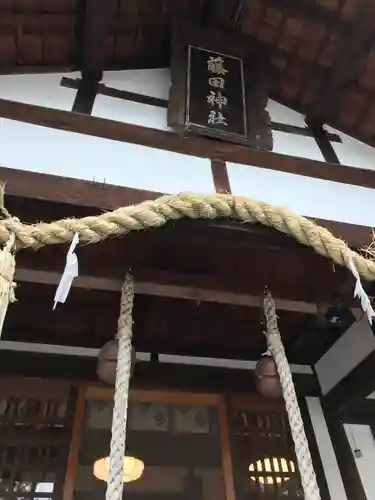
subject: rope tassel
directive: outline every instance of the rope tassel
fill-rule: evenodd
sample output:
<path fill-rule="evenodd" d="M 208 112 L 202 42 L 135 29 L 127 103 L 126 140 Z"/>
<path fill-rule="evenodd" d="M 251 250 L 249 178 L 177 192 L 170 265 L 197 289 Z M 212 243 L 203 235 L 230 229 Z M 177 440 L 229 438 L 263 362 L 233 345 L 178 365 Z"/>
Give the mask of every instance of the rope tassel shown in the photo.
<path fill-rule="evenodd" d="M 14 292 L 16 285 L 14 281 L 15 269 L 16 266 L 14 253 L 16 246 L 16 236 L 14 232 L 10 231 L 7 236 L 7 238 L 3 240 L 4 244 L 3 248 L 0 251 L 0 338 L 2 333 L 4 323 L 9 303 L 12 303 L 16 301 Z M 13 218 L 5 207 L 4 202 L 5 184 L 0 182 L 0 216 L 3 220 L 1 222 L 5 223 L 11 220 L 18 224 L 19 222 L 18 218 Z"/>
<path fill-rule="evenodd" d="M 118 341 L 118 352 L 113 414 L 112 420 L 111 437 L 109 460 L 109 468 L 106 495 L 106 500 L 121 500 L 123 489 L 123 468 L 125 451 L 129 386 L 131 366 L 132 313 L 134 297 L 134 286 L 133 277 L 127 273 L 122 289 L 117 335 Z"/>
<path fill-rule="evenodd" d="M 16 285 L 13 280 L 15 272 L 15 258 L 12 250 L 14 246 L 15 237 L 13 234 L 0 252 L 0 338 L 1 335 L 6 314 L 9 303 L 15 302 L 15 295 L 14 290 Z"/>
<path fill-rule="evenodd" d="M 274 359 L 279 375 L 291 432 L 294 443 L 298 466 L 305 497 L 305 500 L 320 500 L 320 493 L 314 469 L 307 439 L 291 373 L 279 331 L 277 321 L 277 316 L 273 299 L 269 291 L 266 290 L 264 300 L 264 310 L 267 328 L 265 333 L 267 340 L 268 348 Z"/>

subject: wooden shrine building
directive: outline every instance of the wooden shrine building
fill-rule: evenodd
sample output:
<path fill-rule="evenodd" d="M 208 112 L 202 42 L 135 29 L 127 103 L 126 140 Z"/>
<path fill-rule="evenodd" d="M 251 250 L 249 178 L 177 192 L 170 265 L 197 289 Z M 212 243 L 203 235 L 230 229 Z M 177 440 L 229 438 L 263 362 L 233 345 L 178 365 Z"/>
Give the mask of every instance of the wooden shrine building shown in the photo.
<path fill-rule="evenodd" d="M 290 366 L 322 500 L 373 500 L 375 496 L 375 335 L 354 293 L 355 279 L 348 269 L 325 257 L 324 241 L 318 253 L 302 237 L 290 237 L 292 221 L 283 219 L 275 230 L 261 209 L 256 224 L 246 224 L 233 217 L 202 218 L 194 215 L 140 232 L 136 222 L 130 234 L 97 242 L 83 236 L 76 248 L 79 271 L 66 300 L 53 309 L 54 295 L 64 270 L 69 245 L 58 228 L 52 233 L 55 244 L 29 249 L 16 240 L 16 302 L 9 305 L 0 341 L 0 500 L 98 500 L 105 497 L 105 483 L 93 475 L 93 464 L 109 453 L 114 388 L 99 379 L 97 369 L 99 350 L 116 336 L 122 282 L 128 269 L 134 274 L 133 344 L 135 355 L 129 395 L 126 452 L 144 463 L 143 476 L 125 484 L 123 496 L 132 500 L 246 500 L 304 497 L 284 401 L 260 392 L 255 367 L 267 348 L 262 300 L 265 285 L 275 298 L 280 332 Z M 314 221 L 361 254 L 372 243 L 375 218 L 375 3 L 365 0 L 0 0 L 0 180 L 6 183 L 4 218 L 15 217 L 25 225 L 95 216 L 123 207 L 185 192 L 216 196 L 225 193 L 235 204 L 246 198 L 284 209 Z M 370 270 L 361 282 L 371 300 L 375 293 Z M 0 240 L 4 242 L 4 223 L 0 220 Z"/>

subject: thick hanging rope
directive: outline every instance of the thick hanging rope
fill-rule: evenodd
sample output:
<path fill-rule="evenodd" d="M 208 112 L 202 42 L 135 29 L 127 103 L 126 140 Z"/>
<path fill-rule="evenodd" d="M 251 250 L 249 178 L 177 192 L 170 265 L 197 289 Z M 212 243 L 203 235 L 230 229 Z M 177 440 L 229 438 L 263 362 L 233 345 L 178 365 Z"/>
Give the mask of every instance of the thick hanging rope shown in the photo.
<path fill-rule="evenodd" d="M 109 460 L 109 469 L 106 494 L 106 500 L 122 500 L 125 449 L 129 385 L 131 366 L 132 311 L 134 298 L 134 288 L 133 277 L 127 273 L 122 289 L 117 335 L 118 343 L 118 351 L 116 381 L 115 386 L 113 415 L 112 419 L 111 438 Z"/>
<path fill-rule="evenodd" d="M 277 318 L 274 301 L 270 293 L 266 291 L 264 299 L 264 310 L 266 322 L 266 330 L 265 334 L 267 339 L 268 348 L 272 355 L 276 364 L 282 388 L 283 395 L 288 416 L 291 432 L 294 443 L 298 466 L 301 478 L 301 482 L 304 492 L 304 496 L 305 500 L 320 500 L 320 493 L 313 465 L 302 418 L 299 407 L 291 373 L 277 324 Z"/>
<path fill-rule="evenodd" d="M 70 242 L 76 232 L 81 242 L 95 243 L 110 237 L 121 236 L 133 231 L 161 227 L 170 220 L 178 220 L 185 217 L 195 219 L 213 219 L 221 217 L 231 217 L 239 221 L 250 223 L 260 223 L 294 237 L 300 243 L 311 247 L 318 253 L 333 260 L 337 264 L 347 266 L 350 258 L 360 275 L 367 280 L 375 280 L 375 262 L 364 257 L 349 249 L 345 242 L 333 236 L 329 231 L 310 220 L 292 213 L 285 209 L 245 198 L 220 194 L 205 196 L 190 194 L 182 194 L 174 196 L 164 196 L 154 201 L 147 201 L 135 206 L 129 206 L 95 216 L 78 219 L 65 219 L 49 223 L 42 223 L 31 225 L 23 224 L 17 219 L 12 218 L 0 221 L 0 242 L 6 243 L 14 234 L 17 249 L 29 247 L 36 249 L 46 245 Z"/>

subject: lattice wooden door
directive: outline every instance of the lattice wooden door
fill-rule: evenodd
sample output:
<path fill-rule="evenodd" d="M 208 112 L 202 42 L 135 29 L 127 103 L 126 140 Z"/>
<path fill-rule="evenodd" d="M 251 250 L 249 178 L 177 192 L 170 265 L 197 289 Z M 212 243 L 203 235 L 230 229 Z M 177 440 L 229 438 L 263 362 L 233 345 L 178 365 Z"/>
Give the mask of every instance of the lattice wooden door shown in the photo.
<path fill-rule="evenodd" d="M 295 455 L 294 446 L 290 433 L 288 419 L 282 404 L 278 408 L 278 404 L 273 405 L 268 403 L 264 406 L 259 398 L 251 398 L 248 402 L 244 398 L 235 400 L 232 406 L 231 417 L 232 449 L 237 494 L 237 498 L 250 499 L 269 499 L 282 498 L 296 500 L 303 498 L 303 493 Z"/>
<path fill-rule="evenodd" d="M 59 500 L 62 495 L 70 437 L 70 412 L 68 411 L 69 389 L 68 385 L 50 384 L 46 381 L 10 380 L 0 379 L 0 500 Z"/>

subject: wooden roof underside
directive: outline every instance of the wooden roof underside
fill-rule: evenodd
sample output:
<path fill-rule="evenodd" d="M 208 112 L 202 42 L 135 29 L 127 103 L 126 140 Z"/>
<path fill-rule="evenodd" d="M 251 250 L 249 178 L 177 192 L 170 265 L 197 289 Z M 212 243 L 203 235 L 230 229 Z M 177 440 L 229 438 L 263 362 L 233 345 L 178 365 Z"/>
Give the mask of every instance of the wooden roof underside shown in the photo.
<path fill-rule="evenodd" d="M 333 268 L 331 262 L 277 231 L 225 221 L 195 221 L 183 220 L 158 229 L 132 233 L 124 238 L 105 241 L 100 244 L 80 246 L 78 250 L 80 276 L 120 281 L 126 270 L 131 267 L 138 282 L 145 281 L 171 287 L 185 287 L 191 294 L 189 299 L 167 294 L 163 296 L 151 293 L 136 295 L 134 343 L 139 351 L 248 359 L 256 359 L 266 348 L 261 324 L 262 310 L 254 305 L 198 300 L 197 289 L 259 297 L 259 305 L 266 283 L 276 298 L 313 305 L 311 306 L 333 304 L 339 295 L 343 304 L 350 307 L 359 307 L 352 295 L 353 281 L 347 270 L 341 267 Z M 87 285 L 73 288 L 66 304 L 52 311 L 54 293 L 65 262 L 66 245 L 55 245 L 35 252 L 28 250 L 17 253 L 17 272 L 52 273 L 55 277 L 53 282 L 18 279 L 17 302 L 9 308 L 2 338 L 8 340 L 91 347 L 98 348 L 113 337 L 116 327 L 119 303 L 119 291 L 112 289 L 95 289 Z M 342 332 L 327 322 L 322 323 L 314 312 L 298 309 L 279 309 L 280 327 L 291 363 L 314 363 L 335 342 Z M 7 196 L 7 208 L 25 222 L 47 221 L 71 216 L 80 217 L 97 213 L 98 209 L 87 206 L 15 196 Z M 123 202 L 137 201 L 124 196 Z M 54 197 L 51 183 L 50 197 Z"/>
<path fill-rule="evenodd" d="M 115 0 L 0 0 L 0 72 L 52 71 L 66 69 L 77 69 L 95 73 L 105 69 L 121 69 L 163 67 L 169 66 L 170 27 L 173 19 L 183 19 L 199 24 L 254 36 L 271 49 L 273 71 L 272 80 L 272 97 L 289 106 L 339 129 L 370 144 L 375 144 L 375 45 L 374 41 L 375 23 L 375 3 L 370 0 Z"/>

